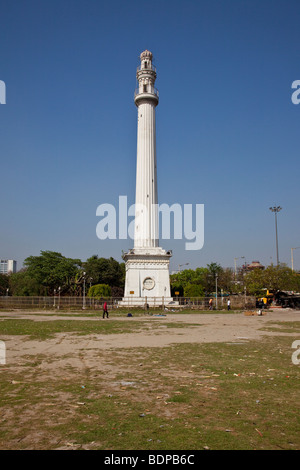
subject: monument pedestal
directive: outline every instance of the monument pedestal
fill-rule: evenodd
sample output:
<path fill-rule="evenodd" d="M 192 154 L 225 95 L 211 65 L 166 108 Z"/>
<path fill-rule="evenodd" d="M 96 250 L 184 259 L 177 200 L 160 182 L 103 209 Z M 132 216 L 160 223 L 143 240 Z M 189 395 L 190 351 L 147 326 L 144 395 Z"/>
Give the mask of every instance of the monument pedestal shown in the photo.
<path fill-rule="evenodd" d="M 173 254 L 169 251 L 167 252 L 159 247 L 145 249 L 139 249 L 135 248 L 124 254 L 123 258 L 125 262 L 126 276 L 124 299 L 118 304 L 121 306 L 139 306 L 143 307 L 146 303 L 150 306 L 167 306 L 174 303 L 173 299 L 170 294 L 169 266 L 170 258 Z"/>

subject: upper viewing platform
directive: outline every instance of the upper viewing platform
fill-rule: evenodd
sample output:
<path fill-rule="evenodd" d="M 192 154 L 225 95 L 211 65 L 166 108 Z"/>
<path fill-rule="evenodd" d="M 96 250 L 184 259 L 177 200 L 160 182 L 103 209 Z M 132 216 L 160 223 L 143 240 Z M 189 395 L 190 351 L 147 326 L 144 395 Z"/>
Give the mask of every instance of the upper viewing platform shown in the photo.
<path fill-rule="evenodd" d="M 137 68 L 137 72 L 142 71 L 154 71 L 156 74 L 156 67 L 151 63 L 143 62 L 145 63 L 143 63 L 139 66 Z"/>
<path fill-rule="evenodd" d="M 135 91 L 134 99 L 137 106 L 142 101 L 151 101 L 156 105 L 158 104 L 159 98 L 158 90 L 154 86 L 156 78 L 156 67 L 152 65 L 152 60 L 153 56 L 151 52 L 146 50 L 141 53 L 140 57 L 141 63 L 137 68 L 137 73 L 138 87 Z"/>
<path fill-rule="evenodd" d="M 140 55 L 140 59 L 141 63 L 137 68 L 137 77 L 139 80 L 142 76 L 142 75 L 146 74 L 152 77 L 152 78 L 155 82 L 156 76 L 156 68 L 152 63 L 153 56 L 151 52 L 147 50 L 144 50 Z"/>
<path fill-rule="evenodd" d="M 134 99 L 136 106 L 142 100 L 150 101 L 154 101 L 156 105 L 158 104 L 159 100 L 159 93 L 157 89 L 155 88 L 150 89 L 146 89 L 146 85 L 145 88 L 137 88 L 135 91 L 134 95 Z"/>

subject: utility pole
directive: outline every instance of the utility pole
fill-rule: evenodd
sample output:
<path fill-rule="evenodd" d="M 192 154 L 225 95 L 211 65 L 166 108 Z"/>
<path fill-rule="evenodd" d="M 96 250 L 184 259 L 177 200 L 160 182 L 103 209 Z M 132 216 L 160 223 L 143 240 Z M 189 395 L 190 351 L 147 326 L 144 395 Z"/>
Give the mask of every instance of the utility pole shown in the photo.
<path fill-rule="evenodd" d="M 85 309 L 86 305 L 85 300 L 85 284 L 86 278 L 85 280 L 86 272 L 83 272 L 83 282 L 84 280 L 83 285 L 83 304 L 82 309 Z"/>
<path fill-rule="evenodd" d="M 292 271 L 294 270 L 293 261 L 293 250 L 300 248 L 300 247 L 293 247 L 295 248 L 291 248 L 291 265 Z"/>
<path fill-rule="evenodd" d="M 218 279 L 218 275 L 216 273 L 216 311 L 218 308 L 218 295 L 217 288 L 218 284 L 217 283 Z"/>
<path fill-rule="evenodd" d="M 279 258 L 278 243 L 278 239 L 277 222 L 277 213 L 283 209 L 279 206 L 274 206 L 269 208 L 274 214 L 275 212 L 275 225 L 276 241 L 276 245 L 277 263 L 277 267 L 279 264 Z"/>
<path fill-rule="evenodd" d="M 183 263 L 185 264 L 180 264 L 178 265 L 179 269 L 179 274 L 181 271 L 181 269 L 180 269 L 182 266 L 189 265 L 189 263 Z"/>

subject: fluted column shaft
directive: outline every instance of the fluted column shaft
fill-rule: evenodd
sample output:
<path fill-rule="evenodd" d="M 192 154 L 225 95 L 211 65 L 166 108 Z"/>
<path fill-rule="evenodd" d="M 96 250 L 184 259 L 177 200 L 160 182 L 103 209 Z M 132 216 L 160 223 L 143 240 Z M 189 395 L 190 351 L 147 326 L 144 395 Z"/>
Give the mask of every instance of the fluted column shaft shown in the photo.
<path fill-rule="evenodd" d="M 158 226 L 158 214 L 157 179 L 156 156 L 156 140 L 155 109 L 156 103 L 151 100 L 144 100 L 139 102 L 138 109 L 137 151 L 136 189 L 135 237 L 134 248 L 140 248 L 157 247 L 159 243 Z"/>

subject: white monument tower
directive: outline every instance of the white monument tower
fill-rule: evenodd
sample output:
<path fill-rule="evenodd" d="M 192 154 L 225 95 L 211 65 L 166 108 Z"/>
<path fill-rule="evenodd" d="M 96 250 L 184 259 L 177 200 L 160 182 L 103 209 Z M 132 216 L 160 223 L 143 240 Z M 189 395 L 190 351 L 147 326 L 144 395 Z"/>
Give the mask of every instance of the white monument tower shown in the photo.
<path fill-rule="evenodd" d="M 123 255 L 126 268 L 125 292 L 122 304 L 135 306 L 142 305 L 146 302 L 150 305 L 166 305 L 173 300 L 170 296 L 169 263 L 172 253 L 159 247 L 159 229 L 157 183 L 156 148 L 155 109 L 159 101 L 158 91 L 154 87 L 156 76 L 156 70 L 152 63 L 152 53 L 146 50 L 140 54 L 141 64 L 137 70 L 138 87 L 136 91 L 134 100 L 137 107 L 138 118 L 137 139 L 136 195 L 135 208 L 135 223 L 134 248 Z"/>

